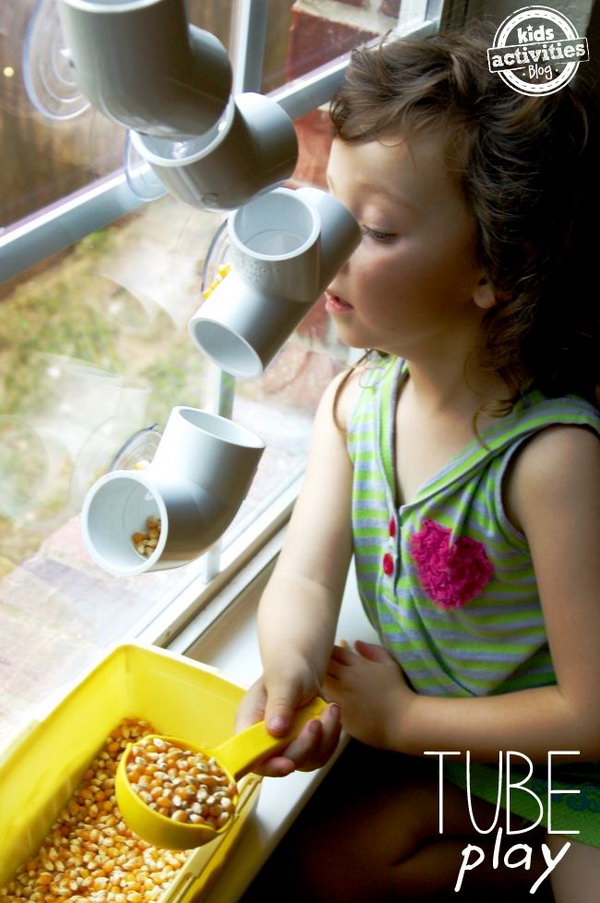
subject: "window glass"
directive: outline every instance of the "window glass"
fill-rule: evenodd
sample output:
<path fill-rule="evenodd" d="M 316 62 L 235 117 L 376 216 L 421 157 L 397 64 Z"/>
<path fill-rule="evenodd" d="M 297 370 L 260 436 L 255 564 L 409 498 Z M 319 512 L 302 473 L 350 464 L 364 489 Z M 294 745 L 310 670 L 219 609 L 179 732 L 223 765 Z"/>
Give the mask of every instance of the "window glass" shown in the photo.
<path fill-rule="evenodd" d="M 0 353 L 0 565 L 0 735 L 11 730 L 15 715 L 76 672 L 106 645 L 148 622 L 202 571 L 201 559 L 179 568 L 128 577 L 113 577 L 92 562 L 84 546 L 79 512 L 86 490 L 113 466 L 129 467 L 152 455 L 171 408 L 177 403 L 206 408 L 208 389 L 216 370 L 189 340 L 186 323 L 199 301 L 202 265 L 219 218 L 164 198 L 94 236 L 3 289 L 0 311 L 2 346 Z M 320 301 L 260 379 L 236 383 L 233 419 L 259 435 L 267 446 L 246 500 L 222 541 L 223 547 L 301 472 L 316 404 L 325 385 L 344 363 L 345 350 L 334 345 Z"/>
<path fill-rule="evenodd" d="M 2 159 L 0 170 L 0 230 L 123 166 L 125 152 L 125 130 L 92 108 L 76 84 L 72 70 L 64 54 L 64 44 L 56 0 L 4 0 L 0 5 L 0 143 Z M 228 47 L 232 3 L 221 0 L 187 0 L 189 21 L 210 31 Z"/>
<path fill-rule="evenodd" d="M 400 6 L 400 0 L 303 0 L 293 2 L 269 4 L 269 18 L 265 48 L 265 57 L 263 75 L 263 91 L 267 92 L 299 77 L 346 53 L 359 44 L 372 39 L 393 29 L 397 25 Z"/>
<path fill-rule="evenodd" d="M 135 458 L 129 455 L 130 465 L 154 453 L 157 435 L 175 403 L 201 407 L 206 403 L 207 363 L 187 337 L 187 321 L 199 301 L 203 259 L 211 237 L 222 217 L 193 209 L 166 196 L 100 232 L 0 288 L 0 617 L 0 731 L 9 729 L 14 715 L 87 662 L 92 651 L 118 639 L 169 601 L 190 576 L 190 567 L 127 578 L 111 577 L 92 562 L 84 549 L 79 513 L 86 491 L 98 477 L 112 468 L 121 450 L 119 467 L 128 466 L 126 443 L 137 437 Z"/>
<path fill-rule="evenodd" d="M 79 511 L 88 488 L 110 468 L 141 466 L 153 453 L 172 406 L 212 407 L 216 370 L 189 339 L 187 322 L 201 300 L 202 282 L 211 276 L 209 250 L 225 216 L 190 207 L 166 195 L 0 285 L 0 645 L 0 742 L 14 730 L 16 719 L 53 688 L 71 679 L 110 643 L 144 626 L 204 571 L 202 559 L 172 570 L 150 572 L 134 577 L 113 577 L 97 566 L 85 550 Z M 48 45 L 55 41 L 55 4 L 26 2 L 2 5 L 0 23 L 4 72 L 0 81 L 0 107 L 2 118 L 2 221 L 7 227 L 23 217 L 34 218 L 39 210 L 122 165 L 125 132 L 82 104 L 76 116 L 47 116 L 36 107 L 25 84 L 23 51 L 34 23 Z M 334 342 L 321 301 L 317 303 L 260 379 L 234 383 L 233 419 L 257 433 L 267 446 L 246 500 L 222 541 L 223 548 L 301 472 L 317 400 L 328 381 L 345 364 L 346 350 Z M 327 114 L 318 110 L 299 121 L 300 157 L 290 185 L 322 184 L 330 138 Z M 226 40 L 230 17 L 222 3 L 189 2 L 191 19 Z M 287 4 L 270 4 L 286 13 Z"/>

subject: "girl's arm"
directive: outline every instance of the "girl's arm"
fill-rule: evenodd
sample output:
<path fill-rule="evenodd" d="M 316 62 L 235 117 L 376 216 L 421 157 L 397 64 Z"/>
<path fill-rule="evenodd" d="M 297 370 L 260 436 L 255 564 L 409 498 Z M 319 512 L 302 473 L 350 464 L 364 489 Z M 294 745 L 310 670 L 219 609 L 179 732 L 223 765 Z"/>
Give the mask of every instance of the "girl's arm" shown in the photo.
<path fill-rule="evenodd" d="M 549 749 L 579 751 L 582 759 L 600 758 L 600 443 L 596 435 L 586 429 L 556 426 L 537 434 L 524 448 L 517 459 L 507 487 L 506 504 L 512 518 L 528 536 L 558 685 L 477 698 L 442 698 L 417 695 L 406 685 L 396 664 L 378 647 L 361 646 L 357 655 L 345 649 L 335 651 L 326 688 L 330 697 L 341 704 L 345 728 L 358 739 L 417 755 L 425 750 L 468 750 L 479 761 L 497 761 L 498 750 L 513 749 L 527 754 L 533 761 L 545 761 Z"/>
<path fill-rule="evenodd" d="M 281 553 L 259 604 L 258 627 L 263 674 L 243 702 L 238 719 L 240 728 L 264 716 L 270 731 L 277 737 L 286 733 L 295 708 L 310 701 L 320 691 L 334 643 L 336 625 L 352 550 L 351 533 L 351 504 L 352 470 L 343 433 L 333 421 L 333 408 L 341 374 L 327 388 L 317 409 L 303 485 L 291 518 Z M 292 745 L 284 760 L 273 761 L 264 773 L 283 774 L 296 764 L 318 764 L 332 752 L 339 733 L 339 710 L 334 707 L 326 712 L 321 727 L 313 723 L 306 726 L 298 742 Z M 353 374 L 342 390 L 338 401 L 341 417 L 352 399 L 356 380 Z"/>

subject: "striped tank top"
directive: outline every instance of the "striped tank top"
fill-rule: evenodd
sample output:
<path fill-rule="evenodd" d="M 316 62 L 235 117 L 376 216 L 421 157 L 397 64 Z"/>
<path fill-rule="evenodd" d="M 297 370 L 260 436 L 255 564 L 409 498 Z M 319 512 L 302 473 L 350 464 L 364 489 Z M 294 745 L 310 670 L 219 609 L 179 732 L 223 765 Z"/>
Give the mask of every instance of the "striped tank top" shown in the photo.
<path fill-rule="evenodd" d="M 524 441 L 538 431 L 552 424 L 585 425 L 600 433 L 600 417 L 594 406 L 575 396 L 549 399 L 534 391 L 524 396 L 510 413 L 482 431 L 483 442 L 475 438 L 438 473 L 426 482 L 408 505 L 395 506 L 394 427 L 398 393 L 406 368 L 401 360 L 389 357 L 364 373 L 359 394 L 347 425 L 348 448 L 354 469 L 352 507 L 354 552 L 359 592 L 368 617 L 384 645 L 399 662 L 416 691 L 428 695 L 481 696 L 556 683 L 527 539 L 511 524 L 503 507 L 502 481 L 512 457 Z"/>

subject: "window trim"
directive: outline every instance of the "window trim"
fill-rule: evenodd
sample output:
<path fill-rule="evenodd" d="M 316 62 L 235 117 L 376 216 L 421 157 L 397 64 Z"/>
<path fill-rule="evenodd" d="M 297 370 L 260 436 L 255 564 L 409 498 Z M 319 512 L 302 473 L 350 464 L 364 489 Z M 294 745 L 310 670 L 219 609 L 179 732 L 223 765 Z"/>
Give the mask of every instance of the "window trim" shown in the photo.
<path fill-rule="evenodd" d="M 43 260 L 69 247 L 94 232 L 109 225 L 121 217 L 140 208 L 144 202 L 131 190 L 124 170 L 105 177 L 30 216 L 10 227 L 0 237 L 0 283 L 8 281 Z"/>
<path fill-rule="evenodd" d="M 268 25 L 268 4 L 261 0 L 234 0 L 232 14 L 230 42 L 231 46 L 230 55 L 233 65 L 234 75 L 233 92 L 260 92 L 264 63 L 264 54 Z"/>

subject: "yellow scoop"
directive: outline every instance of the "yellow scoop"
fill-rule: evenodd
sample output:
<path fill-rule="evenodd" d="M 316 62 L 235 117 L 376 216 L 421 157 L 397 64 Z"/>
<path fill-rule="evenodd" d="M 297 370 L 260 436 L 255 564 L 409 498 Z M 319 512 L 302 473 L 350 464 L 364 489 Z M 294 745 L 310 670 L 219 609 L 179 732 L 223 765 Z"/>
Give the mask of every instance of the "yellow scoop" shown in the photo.
<path fill-rule="evenodd" d="M 180 850 L 194 848 L 207 843 L 226 832 L 235 820 L 235 809 L 238 799 L 237 788 L 231 788 L 240 778 L 251 770 L 253 765 L 286 747 L 308 721 L 319 718 L 326 706 L 322 699 L 317 698 L 297 712 L 288 734 L 284 737 L 276 738 L 269 734 L 264 722 L 259 722 L 234 735 L 215 748 L 203 748 L 178 738 L 159 735 L 152 735 L 142 739 L 148 742 L 181 749 L 183 758 L 187 751 L 200 754 L 204 758 L 214 760 L 215 766 L 225 777 L 229 785 L 228 806 L 232 811 L 221 826 L 213 827 L 209 824 L 180 821 L 159 812 L 142 799 L 130 782 L 128 767 L 135 768 L 135 748 L 140 746 L 140 741 L 127 746 L 121 757 L 116 776 L 116 793 L 117 803 L 126 823 L 138 836 L 157 847 Z M 217 778 L 211 778 L 212 783 L 216 782 Z"/>

